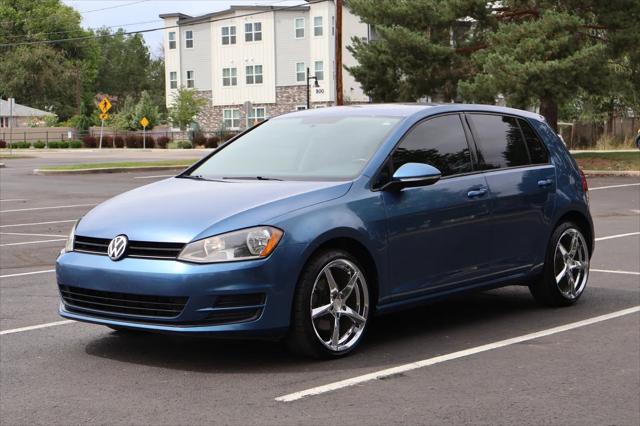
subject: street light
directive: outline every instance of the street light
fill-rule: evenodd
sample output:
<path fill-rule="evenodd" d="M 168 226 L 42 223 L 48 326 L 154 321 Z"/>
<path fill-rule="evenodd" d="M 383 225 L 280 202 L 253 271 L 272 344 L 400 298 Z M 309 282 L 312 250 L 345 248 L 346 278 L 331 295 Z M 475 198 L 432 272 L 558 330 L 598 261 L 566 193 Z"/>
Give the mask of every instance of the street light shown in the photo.
<path fill-rule="evenodd" d="M 310 80 L 314 78 L 314 87 L 316 88 L 320 88 L 317 77 L 315 75 L 311 76 L 309 68 L 307 66 L 307 75 L 306 79 L 307 89 L 307 97 L 306 99 L 307 103 L 306 105 L 307 109 L 310 109 Z"/>

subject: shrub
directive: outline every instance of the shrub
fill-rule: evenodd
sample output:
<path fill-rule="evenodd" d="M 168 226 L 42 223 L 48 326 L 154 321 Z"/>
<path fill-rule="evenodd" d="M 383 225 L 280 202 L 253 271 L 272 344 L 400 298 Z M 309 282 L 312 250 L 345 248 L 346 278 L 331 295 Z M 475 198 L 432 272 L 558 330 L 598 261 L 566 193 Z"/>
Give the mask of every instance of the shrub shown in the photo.
<path fill-rule="evenodd" d="M 73 149 L 78 149 L 83 147 L 83 145 L 82 141 L 77 140 L 73 140 L 69 142 L 69 147 Z"/>
<path fill-rule="evenodd" d="M 59 148 L 59 141 L 52 141 L 48 143 L 48 147 L 51 149 L 55 149 Z"/>
<path fill-rule="evenodd" d="M 82 138 L 82 144 L 83 144 L 85 148 L 96 148 L 98 145 L 97 139 L 93 136 L 87 135 Z M 103 137 L 103 141 L 104 143 L 104 139 Z"/>
<path fill-rule="evenodd" d="M 127 148 L 141 148 L 142 146 L 142 139 L 138 135 L 132 134 L 126 136 L 125 141 Z"/>
<path fill-rule="evenodd" d="M 236 134 L 234 133 L 223 131 L 220 134 L 220 138 L 222 142 L 225 142 L 235 136 Z"/>
<path fill-rule="evenodd" d="M 220 141 L 220 137 L 216 136 L 212 136 L 207 138 L 206 137 L 205 147 L 208 148 L 215 148 L 219 145 Z"/>
<path fill-rule="evenodd" d="M 22 141 L 20 142 L 16 142 L 12 144 L 14 148 L 19 149 L 27 149 L 31 147 L 31 143 L 30 142 Z"/>
<path fill-rule="evenodd" d="M 7 146 L 7 145 L 6 141 L 2 140 L 0 140 L 0 149 L 6 148 Z"/>
<path fill-rule="evenodd" d="M 58 143 L 58 148 L 64 149 L 69 148 L 70 144 L 69 141 L 61 141 L 59 142 Z"/>
<path fill-rule="evenodd" d="M 45 142 L 39 140 L 33 144 L 34 148 L 38 149 L 42 149 L 46 147 L 46 146 Z"/>
<path fill-rule="evenodd" d="M 165 149 L 170 141 L 170 138 L 169 138 L 165 136 L 161 136 L 157 138 L 155 142 L 155 145 L 159 148 Z"/>
<path fill-rule="evenodd" d="M 177 148 L 180 149 L 192 149 L 193 147 L 192 143 L 188 141 L 181 141 L 177 142 Z"/>
<path fill-rule="evenodd" d="M 119 136 L 115 136 L 114 139 L 114 143 L 116 148 L 122 148 L 125 146 L 125 142 L 123 137 Z"/>
<path fill-rule="evenodd" d="M 143 145 L 148 149 L 154 148 L 155 144 L 155 140 L 154 137 L 147 135 L 146 137 L 146 141 Z"/>
<path fill-rule="evenodd" d="M 206 137 L 201 133 L 197 133 L 193 138 L 193 146 L 204 146 L 206 143 Z"/>

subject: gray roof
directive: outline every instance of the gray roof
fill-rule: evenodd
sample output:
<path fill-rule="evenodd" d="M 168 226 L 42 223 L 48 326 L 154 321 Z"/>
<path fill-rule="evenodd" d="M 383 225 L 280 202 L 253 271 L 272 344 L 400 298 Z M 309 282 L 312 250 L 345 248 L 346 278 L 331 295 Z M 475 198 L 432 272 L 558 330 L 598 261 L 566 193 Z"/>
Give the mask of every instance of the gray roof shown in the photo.
<path fill-rule="evenodd" d="M 265 6 L 257 5 L 253 6 L 249 5 L 234 5 L 227 9 L 199 16 L 193 17 L 178 13 L 160 14 L 160 18 L 178 17 L 178 24 L 191 24 L 201 22 L 206 22 L 217 17 L 226 15 L 236 11 L 257 11 L 261 12 L 272 11 L 304 11 L 309 10 L 309 6 L 302 4 L 303 5 L 285 6 Z"/>
<path fill-rule="evenodd" d="M 13 117 L 37 117 L 54 116 L 55 114 L 47 111 L 41 110 L 18 104 L 14 102 L 13 109 Z M 0 98 L 0 116 L 4 117 L 8 117 L 10 115 L 9 106 L 9 101 Z"/>

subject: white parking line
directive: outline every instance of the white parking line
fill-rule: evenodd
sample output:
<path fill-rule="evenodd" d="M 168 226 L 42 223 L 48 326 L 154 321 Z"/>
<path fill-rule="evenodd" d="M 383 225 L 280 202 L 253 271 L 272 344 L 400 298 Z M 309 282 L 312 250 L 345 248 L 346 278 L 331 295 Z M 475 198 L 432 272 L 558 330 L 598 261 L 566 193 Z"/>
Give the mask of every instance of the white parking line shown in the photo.
<path fill-rule="evenodd" d="M 33 236 L 54 237 L 64 237 L 64 235 L 58 234 L 47 234 L 27 233 L 20 233 L 4 232 L 0 232 L 0 235 L 4 235 L 25 236 Z"/>
<path fill-rule="evenodd" d="M 605 186 L 601 187 L 589 188 L 589 191 L 599 190 L 604 189 L 608 189 L 624 187 L 635 186 L 639 186 L 640 184 L 640 183 L 632 183 L 630 184 L 625 184 L 615 185 Z"/>
<path fill-rule="evenodd" d="M 0 213 L 17 212 L 29 211 L 40 210 L 59 209 L 64 208 L 70 208 L 81 207 L 94 206 L 97 204 L 93 203 L 91 204 L 84 204 L 68 205 L 62 206 L 40 207 L 32 208 L 18 209 L 4 210 L 0 211 Z"/>
<path fill-rule="evenodd" d="M 484 352 L 559 333 L 627 315 L 640 312 L 640 304 L 633 307 L 583 320 L 544 330 L 463 350 L 402 365 L 316 387 L 275 398 L 276 401 L 285 402 L 292 402 L 306 397 L 318 395 L 375 380 L 381 379 L 413 370 Z"/>
<path fill-rule="evenodd" d="M 0 199 L 0 202 L 7 202 L 24 201 L 28 201 L 28 199 Z"/>
<path fill-rule="evenodd" d="M 76 321 L 68 320 L 59 321 L 30 326 L 0 331 L 0 335 L 4 335 L 34 330 L 51 327 L 68 324 L 74 323 Z"/>
<path fill-rule="evenodd" d="M 31 275 L 48 273 L 55 272 L 55 269 L 52 269 L 48 270 L 36 271 L 21 273 L 2 275 L 0 275 L 0 278 L 6 278 L 24 276 Z"/>
<path fill-rule="evenodd" d="M 640 275 L 640 272 L 627 271 L 613 270 L 592 269 L 591 269 L 588 271 L 592 272 L 607 273 L 619 274 L 632 275 Z"/>
<path fill-rule="evenodd" d="M 69 219 L 71 220 L 50 221 L 45 222 L 27 223 L 18 224 L 0 225 L 0 228 L 13 227 L 29 226 L 42 225 L 52 224 L 77 222 L 77 219 Z"/>
<path fill-rule="evenodd" d="M 32 244 L 42 243 L 55 242 L 64 241 L 68 240 L 65 238 L 61 238 L 63 239 L 58 239 L 42 240 L 38 241 L 22 242 L 14 243 L 0 244 L 0 247 L 14 246 Z"/>
<path fill-rule="evenodd" d="M 630 233 L 620 234 L 610 236 L 600 237 L 595 239 L 595 241 L 600 241 L 612 239 L 625 237 L 637 235 L 640 235 L 640 232 L 634 232 Z"/>
<path fill-rule="evenodd" d="M 157 175 L 155 176 L 144 176 L 134 177 L 134 179 L 145 179 L 162 178 L 169 177 L 173 177 L 176 175 Z"/>

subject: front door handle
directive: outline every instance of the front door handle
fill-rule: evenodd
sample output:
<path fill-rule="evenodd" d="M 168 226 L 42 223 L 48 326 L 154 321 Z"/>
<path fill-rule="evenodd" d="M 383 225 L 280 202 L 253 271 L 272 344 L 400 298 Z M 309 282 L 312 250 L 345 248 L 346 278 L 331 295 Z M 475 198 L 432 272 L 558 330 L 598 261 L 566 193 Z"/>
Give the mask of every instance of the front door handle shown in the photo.
<path fill-rule="evenodd" d="M 538 181 L 538 186 L 541 187 L 547 187 L 552 185 L 553 181 L 550 177 L 549 179 L 545 179 L 541 180 Z"/>
<path fill-rule="evenodd" d="M 487 188 L 484 187 L 473 190 L 470 190 L 467 194 L 468 197 L 471 198 L 476 198 L 484 196 L 488 191 Z"/>

